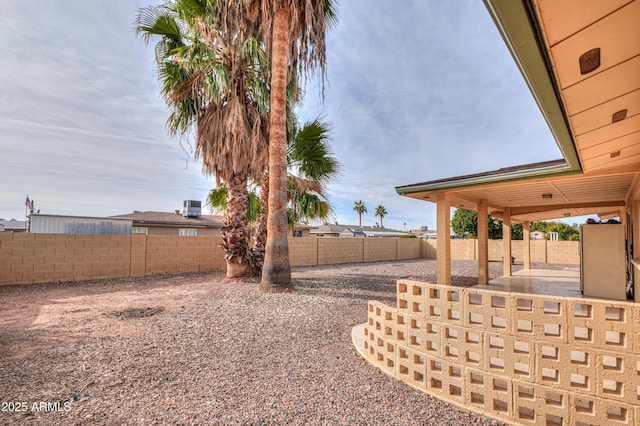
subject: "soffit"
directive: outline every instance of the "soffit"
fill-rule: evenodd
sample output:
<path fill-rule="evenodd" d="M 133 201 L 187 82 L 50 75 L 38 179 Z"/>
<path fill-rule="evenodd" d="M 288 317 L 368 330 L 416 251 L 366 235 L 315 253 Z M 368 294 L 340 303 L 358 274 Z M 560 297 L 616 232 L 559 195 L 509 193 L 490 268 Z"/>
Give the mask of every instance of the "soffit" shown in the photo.
<path fill-rule="evenodd" d="M 567 116 L 584 173 L 633 166 L 640 168 L 640 77 L 640 1 L 618 0 L 601 1 L 597 0 L 533 0 L 540 28 L 550 59 L 564 109 Z M 588 72 L 580 67 L 580 57 L 590 50 L 600 48 L 599 66 Z M 613 118 L 616 113 L 625 116 L 618 122 Z"/>
<path fill-rule="evenodd" d="M 470 187 L 445 190 L 450 198 L 452 207 L 476 210 L 480 200 L 487 200 L 490 214 L 500 219 L 506 207 L 510 208 L 513 222 L 519 222 L 554 219 L 592 214 L 597 214 L 603 217 L 612 213 L 617 216 L 621 207 L 625 206 L 634 189 L 640 184 L 640 172 L 627 172 L 615 174 L 579 175 L 495 184 L 481 185 Z M 436 191 L 426 191 L 421 193 L 407 194 L 411 197 L 436 202 Z"/>

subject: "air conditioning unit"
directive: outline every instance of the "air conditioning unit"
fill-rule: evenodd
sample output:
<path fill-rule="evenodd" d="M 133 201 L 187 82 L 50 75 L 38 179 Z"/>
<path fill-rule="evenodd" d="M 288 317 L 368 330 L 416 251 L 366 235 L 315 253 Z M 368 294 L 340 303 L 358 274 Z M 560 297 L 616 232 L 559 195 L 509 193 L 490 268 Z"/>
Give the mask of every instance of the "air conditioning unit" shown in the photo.
<path fill-rule="evenodd" d="M 191 200 L 185 200 L 183 206 L 183 217 L 201 217 L 201 201 Z"/>

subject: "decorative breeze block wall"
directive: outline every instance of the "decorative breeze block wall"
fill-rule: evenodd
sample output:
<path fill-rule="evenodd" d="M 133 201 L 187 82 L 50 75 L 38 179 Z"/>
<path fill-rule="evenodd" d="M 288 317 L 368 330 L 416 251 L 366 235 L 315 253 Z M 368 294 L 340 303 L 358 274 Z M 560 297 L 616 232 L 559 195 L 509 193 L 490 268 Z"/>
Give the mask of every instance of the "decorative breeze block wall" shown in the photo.
<path fill-rule="evenodd" d="M 397 309 L 375 301 L 369 301 L 364 348 L 366 358 L 375 366 L 413 387 L 450 402 L 509 423 L 529 425 L 631 425 L 640 423 L 640 337 L 635 329 L 640 322 L 640 304 L 599 299 L 573 298 L 490 291 L 475 287 L 465 288 L 430 284 L 401 279 L 397 284 Z"/>

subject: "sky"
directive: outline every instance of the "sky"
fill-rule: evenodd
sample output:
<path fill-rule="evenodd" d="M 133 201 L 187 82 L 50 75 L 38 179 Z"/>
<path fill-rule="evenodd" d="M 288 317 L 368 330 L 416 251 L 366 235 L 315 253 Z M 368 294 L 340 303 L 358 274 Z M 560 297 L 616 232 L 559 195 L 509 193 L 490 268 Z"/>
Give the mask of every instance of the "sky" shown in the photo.
<path fill-rule="evenodd" d="M 327 188 L 335 213 L 333 220 L 342 224 L 358 224 L 353 202 L 362 200 L 368 209 L 362 224 L 371 226 L 380 221 L 373 213 L 379 204 L 389 212 L 383 219 L 383 226 L 407 231 L 424 226 L 436 229 L 435 204 L 399 196 L 394 187 L 562 157 L 522 77 L 481 1 L 406 0 L 400 3 L 380 0 L 343 0 L 338 4 L 339 24 L 327 36 L 327 77 L 322 98 L 319 78 L 307 81 L 304 101 L 297 111 L 301 122 L 321 116 L 332 124 L 331 145 L 344 170 L 339 179 Z M 27 193 L 41 213 L 90 216 L 105 216 L 140 211 L 171 211 L 182 208 L 183 199 L 204 200 L 216 181 L 203 176 L 201 164 L 193 160 L 192 139 L 168 136 L 165 125 L 168 112 L 160 96 L 152 44 L 147 46 L 134 34 L 133 25 L 137 9 L 159 1 L 123 0 L 31 0 L 27 2 L 0 0 L 0 59 L 0 218 L 24 220 Z"/>

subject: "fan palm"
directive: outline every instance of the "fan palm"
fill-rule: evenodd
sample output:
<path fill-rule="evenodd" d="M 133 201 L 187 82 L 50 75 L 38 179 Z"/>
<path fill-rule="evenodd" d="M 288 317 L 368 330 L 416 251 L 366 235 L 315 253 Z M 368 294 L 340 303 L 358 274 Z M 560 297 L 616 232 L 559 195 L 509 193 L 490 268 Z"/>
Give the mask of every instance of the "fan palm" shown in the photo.
<path fill-rule="evenodd" d="M 249 26 L 244 25 L 242 17 L 237 15 L 237 10 L 226 3 L 209 0 L 171 0 L 159 6 L 150 6 L 140 9 L 136 21 L 136 31 L 147 44 L 156 37 L 160 38 L 155 49 L 162 95 L 170 111 L 167 126 L 170 134 L 183 136 L 195 132 L 195 158 L 202 160 L 204 173 L 226 183 L 226 206 L 222 245 L 227 263 L 227 279 L 247 275 L 253 262 L 249 245 L 249 233 L 247 223 L 247 181 L 262 176 L 268 160 L 267 135 L 267 114 L 268 94 L 265 72 L 268 68 L 265 52 Z"/>
<path fill-rule="evenodd" d="M 384 206 L 382 205 L 378 205 L 376 208 L 374 217 L 375 216 L 378 217 L 380 217 L 380 225 L 383 229 L 384 228 L 383 223 L 383 217 L 387 215 L 388 214 Z"/>
<path fill-rule="evenodd" d="M 358 200 L 360 201 L 354 202 L 354 205 L 353 210 L 357 212 L 359 216 L 359 227 L 362 227 L 362 214 L 367 213 L 367 209 L 366 206 L 362 200 Z"/>

